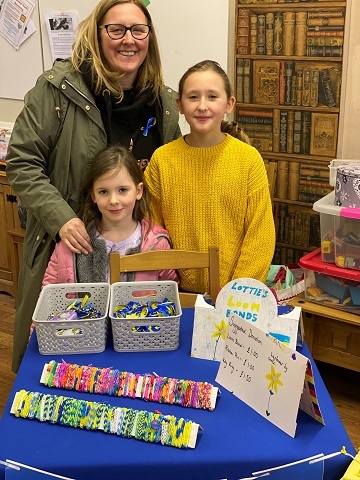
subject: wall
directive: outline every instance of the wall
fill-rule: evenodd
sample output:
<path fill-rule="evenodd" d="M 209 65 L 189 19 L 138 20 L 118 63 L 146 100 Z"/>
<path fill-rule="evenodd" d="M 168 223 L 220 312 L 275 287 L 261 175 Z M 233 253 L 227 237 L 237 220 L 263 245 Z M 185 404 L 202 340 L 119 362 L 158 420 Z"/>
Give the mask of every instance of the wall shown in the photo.
<path fill-rule="evenodd" d="M 180 78 L 186 69 L 198 61 L 208 58 L 218 61 L 224 69 L 228 69 L 228 57 L 233 45 L 233 37 L 228 35 L 235 30 L 229 26 L 234 10 L 234 0 L 151 0 L 149 7 L 156 30 L 160 46 L 165 80 L 166 84 L 176 89 Z M 44 70 L 50 67 L 52 62 L 47 34 L 44 19 L 44 12 L 74 10 L 78 11 L 80 20 L 84 18 L 96 4 L 98 0 L 39 0 L 39 12 L 33 13 L 33 22 L 36 15 L 40 17 L 37 21 L 41 26 L 41 37 L 43 49 Z M 0 120 L 13 122 L 23 106 L 23 101 L 5 99 L 0 82 Z M 11 70 L 11 66 L 6 82 L 16 81 L 15 69 Z M 21 85 L 22 97 L 29 88 L 36 82 L 32 77 L 30 85 Z M 0 37 L 0 50 L 6 41 Z M 233 59 L 230 59 L 230 71 L 232 72 Z M 10 62 L 14 67 L 17 62 Z M 32 48 L 36 47 L 33 41 Z M 185 123 L 181 126 L 186 128 Z M 15 55 L 11 50 L 11 55 Z M 21 72 L 24 77 L 25 72 Z"/>
<path fill-rule="evenodd" d="M 347 31 L 350 32 L 350 37 L 346 61 L 342 79 L 342 100 L 340 120 L 338 151 L 337 159 L 360 159 L 360 137 L 359 133 L 360 117 L 360 33 L 359 25 L 360 15 L 360 4 L 359 0 L 348 0 L 348 7 L 351 6 L 351 15 L 347 15 Z"/>

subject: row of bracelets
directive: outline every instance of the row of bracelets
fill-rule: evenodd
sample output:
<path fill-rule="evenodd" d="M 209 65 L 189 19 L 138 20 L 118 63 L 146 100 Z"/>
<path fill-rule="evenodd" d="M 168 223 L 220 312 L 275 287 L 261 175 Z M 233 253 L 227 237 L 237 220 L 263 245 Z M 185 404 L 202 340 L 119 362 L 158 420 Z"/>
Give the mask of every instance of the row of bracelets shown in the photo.
<path fill-rule="evenodd" d="M 124 407 L 115 407 L 105 403 L 92 402 L 68 397 L 21 390 L 16 393 L 11 411 L 16 417 L 34 419 L 44 422 L 89 430 L 102 430 L 106 433 L 110 433 L 129 438 L 131 437 L 148 442 L 159 443 L 179 448 L 187 448 L 191 446 L 195 446 L 192 431 L 193 426 L 199 427 L 199 425 L 183 418 Z"/>
<path fill-rule="evenodd" d="M 99 368 L 91 366 L 82 366 L 75 364 L 70 364 L 63 361 L 59 362 L 52 360 L 47 365 L 42 380 L 47 386 L 91 393 L 106 394 L 113 396 L 137 398 L 160 403 L 166 403 L 195 408 L 213 410 L 212 393 L 213 385 L 207 382 L 201 382 L 163 377 L 152 374 L 146 374 L 142 375 L 109 368 Z"/>

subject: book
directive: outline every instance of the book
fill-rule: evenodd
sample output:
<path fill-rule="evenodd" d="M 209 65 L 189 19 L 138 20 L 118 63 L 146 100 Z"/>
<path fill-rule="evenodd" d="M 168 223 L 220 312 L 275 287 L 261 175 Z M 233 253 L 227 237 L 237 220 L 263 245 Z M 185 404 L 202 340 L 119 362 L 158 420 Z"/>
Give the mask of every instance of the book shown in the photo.
<path fill-rule="evenodd" d="M 256 55 L 257 53 L 257 16 L 255 13 L 251 12 L 250 19 L 250 54 L 252 55 Z"/>
<path fill-rule="evenodd" d="M 286 61 L 285 64 L 285 105 L 291 105 L 292 103 L 292 80 L 295 70 L 295 62 L 291 61 Z"/>
<path fill-rule="evenodd" d="M 280 205 L 280 209 L 279 216 L 280 214 L 279 229 L 279 236 L 278 241 L 280 242 L 284 242 L 285 240 L 285 220 L 287 216 L 288 209 L 288 205 L 286 204 L 281 203 Z"/>
<path fill-rule="evenodd" d="M 343 16 L 342 10 L 328 10 L 326 11 L 322 10 L 318 10 L 316 11 L 312 11 L 308 13 L 308 19 L 321 18 L 321 19 L 326 18 L 324 19 L 338 18 L 342 18 Z"/>
<path fill-rule="evenodd" d="M 299 193 L 317 194 L 321 197 L 326 195 L 332 191 L 334 187 L 330 186 L 318 186 L 305 184 L 304 186 L 303 182 L 300 182 L 299 189 Z"/>
<path fill-rule="evenodd" d="M 323 57 L 341 57 L 343 54 L 343 47 L 339 46 L 328 47 L 326 46 L 307 46 L 307 56 L 314 57 L 314 56 Z"/>
<path fill-rule="evenodd" d="M 303 215 L 302 211 L 298 210 L 296 210 L 295 217 L 295 233 L 294 244 L 300 246 L 302 246 L 303 234 L 302 236 L 303 224 Z"/>
<path fill-rule="evenodd" d="M 293 143 L 294 137 L 293 139 L 294 131 L 294 111 L 292 110 L 288 110 L 287 113 L 287 138 L 286 153 L 292 154 L 293 152 Z M 290 174 L 290 170 L 289 168 L 289 172 Z"/>
<path fill-rule="evenodd" d="M 279 160 L 277 165 L 276 186 L 276 197 L 280 199 L 287 199 L 288 197 L 289 170 L 288 161 L 283 160 Z"/>
<path fill-rule="evenodd" d="M 304 68 L 303 71 L 303 78 L 302 99 L 302 106 L 310 106 L 310 102 L 311 82 L 311 69 L 309 68 Z"/>
<path fill-rule="evenodd" d="M 296 106 L 297 96 L 297 76 L 295 71 L 293 71 L 292 79 L 291 92 L 291 105 Z"/>
<path fill-rule="evenodd" d="M 295 39 L 295 12 L 291 11 L 287 11 L 283 13 L 283 55 L 290 56 L 294 55 Z"/>
<path fill-rule="evenodd" d="M 273 112 L 273 152 L 277 153 L 278 152 L 280 151 L 280 110 L 278 109 L 274 109 Z"/>
<path fill-rule="evenodd" d="M 273 116 L 273 111 L 270 109 L 250 109 L 252 108 L 247 109 L 243 108 L 239 108 L 238 113 L 238 114 L 243 116 L 266 117 L 271 119 Z"/>
<path fill-rule="evenodd" d="M 255 116 L 251 116 L 239 115 L 237 121 L 240 124 L 245 125 L 248 127 L 256 125 L 257 129 L 257 130 L 270 131 L 272 128 L 272 124 L 273 122 L 271 118 L 265 117 Z"/>
<path fill-rule="evenodd" d="M 264 55 L 265 53 L 265 47 L 266 43 L 265 42 L 266 38 L 265 33 L 265 15 L 263 14 L 258 14 L 257 17 L 257 54 L 260 55 Z"/>
<path fill-rule="evenodd" d="M 303 69 L 299 69 L 296 73 L 296 104 L 297 106 L 301 106 L 302 104 L 302 99 L 303 79 Z"/>
<path fill-rule="evenodd" d="M 300 166 L 300 176 L 305 178 L 306 176 L 310 179 L 316 177 L 326 179 L 328 182 L 329 178 L 329 170 L 328 166 L 319 166 L 317 165 L 313 166 L 306 164 L 301 163 Z"/>
<path fill-rule="evenodd" d="M 310 107 L 317 107 L 318 103 L 319 93 L 319 69 L 315 68 L 311 70 L 311 74 L 310 95 Z"/>
<path fill-rule="evenodd" d="M 244 100 L 243 90 L 244 70 L 244 59 L 237 59 L 236 62 L 236 99 L 238 103 L 242 103 Z"/>
<path fill-rule="evenodd" d="M 266 52 L 264 53 L 269 56 L 273 55 L 274 41 L 274 13 L 270 12 L 266 14 L 265 21 L 266 25 L 265 32 L 266 39 L 265 42 L 266 46 L 265 48 Z"/>
<path fill-rule="evenodd" d="M 328 27 L 330 28 L 334 28 L 329 30 L 325 27 L 314 27 L 314 30 L 308 30 L 306 34 L 308 38 L 309 37 L 344 37 L 344 31 L 341 26 L 338 31 L 336 28 L 335 30 L 333 29 L 338 27 Z"/>
<path fill-rule="evenodd" d="M 305 213 L 304 211 L 303 216 L 303 221 L 302 236 L 301 245 L 304 247 L 308 247 L 309 245 L 310 231 L 310 213 Z"/>
<path fill-rule="evenodd" d="M 295 111 L 294 114 L 294 135 L 293 148 L 293 152 L 299 154 L 301 151 L 301 144 L 302 124 L 302 112 L 300 111 Z"/>
<path fill-rule="evenodd" d="M 318 112 L 311 112 L 311 131 L 310 154 L 315 155 L 326 156 L 336 158 L 337 135 L 338 121 L 338 114 L 330 114 Z"/>
<path fill-rule="evenodd" d="M 320 215 L 317 213 L 312 213 L 310 217 L 310 228 L 309 241 L 310 245 L 314 246 L 319 247 L 321 243 L 321 239 L 320 220 Z"/>
<path fill-rule="evenodd" d="M 289 167 L 288 188 L 288 199 L 290 200 L 297 201 L 298 199 L 299 188 L 300 168 L 300 163 L 298 162 L 289 162 Z"/>
<path fill-rule="evenodd" d="M 341 70 L 337 67 L 329 67 L 329 73 L 334 92 L 335 100 L 335 106 L 338 107 L 340 106 L 340 98 L 341 88 L 342 74 Z"/>
<path fill-rule="evenodd" d="M 290 244 L 294 244 L 295 238 L 295 227 L 296 223 L 295 218 L 295 212 L 290 212 L 289 219 L 289 226 L 288 243 Z"/>
<path fill-rule="evenodd" d="M 237 41 L 237 53 L 241 55 L 245 54 L 245 55 L 249 53 L 250 47 L 250 38 L 249 40 L 250 34 L 250 9 L 245 9 L 239 8 L 238 20 Z"/>
<path fill-rule="evenodd" d="M 322 68 L 319 73 L 319 102 L 324 105 L 331 107 L 335 106 L 336 102 L 335 101 L 335 95 L 330 75 L 328 68 Z"/>
<path fill-rule="evenodd" d="M 301 202 L 311 204 L 319 200 L 324 196 L 322 195 L 321 195 L 310 193 L 299 192 L 299 200 L 297 201 Z"/>
<path fill-rule="evenodd" d="M 252 98 L 251 91 L 251 63 L 250 59 L 244 59 L 243 70 L 243 102 L 246 103 L 251 103 Z"/>
<path fill-rule="evenodd" d="M 343 46 L 343 37 L 337 37 L 339 36 L 334 37 L 328 36 L 308 36 L 306 42 L 307 46 Z"/>
<path fill-rule="evenodd" d="M 280 61 L 279 80 L 279 105 L 283 105 L 285 104 L 285 100 L 286 80 L 286 65 L 285 61 Z"/>
<path fill-rule="evenodd" d="M 310 32 L 326 32 L 333 31 L 344 32 L 344 27 L 342 26 L 333 26 L 327 25 L 329 26 L 308 26 L 307 29 L 307 34 L 308 36 Z"/>
<path fill-rule="evenodd" d="M 275 105 L 279 103 L 279 74 L 280 64 L 278 61 L 268 60 L 253 60 L 253 102 L 256 103 L 268 105 Z"/>
<path fill-rule="evenodd" d="M 254 138 L 251 143 L 252 146 L 261 152 L 272 152 L 272 139 Z"/>
<path fill-rule="evenodd" d="M 280 153 L 286 153 L 287 151 L 287 123 L 288 111 L 285 110 L 281 110 L 280 113 Z M 287 197 L 282 197 L 285 198 Z"/>
<path fill-rule="evenodd" d="M 282 55 L 283 47 L 283 17 L 282 12 L 275 12 L 274 15 L 274 54 L 277 55 Z"/>
<path fill-rule="evenodd" d="M 306 46 L 307 24 L 307 12 L 296 12 L 295 23 L 295 41 L 294 52 L 296 56 L 305 56 L 306 52 Z"/>
<path fill-rule="evenodd" d="M 310 146 L 311 124 L 311 112 L 307 111 L 303 111 L 302 114 L 302 127 L 301 144 L 300 153 L 305 155 L 310 153 Z"/>

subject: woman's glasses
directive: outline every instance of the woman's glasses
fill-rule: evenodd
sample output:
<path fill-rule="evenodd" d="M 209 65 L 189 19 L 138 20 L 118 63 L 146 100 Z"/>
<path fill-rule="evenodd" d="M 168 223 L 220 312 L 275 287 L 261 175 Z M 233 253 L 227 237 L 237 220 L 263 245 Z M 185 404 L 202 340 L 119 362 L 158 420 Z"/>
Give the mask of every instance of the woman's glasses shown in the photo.
<path fill-rule="evenodd" d="M 105 25 L 99 26 L 99 28 L 105 28 L 109 37 L 115 40 L 121 39 L 125 36 L 127 31 L 129 30 L 133 38 L 139 40 L 143 40 L 149 35 L 151 27 L 145 24 L 137 24 L 130 27 L 127 27 L 121 24 L 109 24 Z"/>

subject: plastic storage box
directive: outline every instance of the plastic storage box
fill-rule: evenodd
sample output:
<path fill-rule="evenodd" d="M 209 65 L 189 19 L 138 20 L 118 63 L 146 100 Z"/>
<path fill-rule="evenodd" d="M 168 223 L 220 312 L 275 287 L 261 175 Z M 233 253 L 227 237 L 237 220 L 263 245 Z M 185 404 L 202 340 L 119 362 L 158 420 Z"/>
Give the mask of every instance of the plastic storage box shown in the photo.
<path fill-rule="evenodd" d="M 326 263 L 321 260 L 321 251 L 318 249 L 299 259 L 299 266 L 304 269 L 305 293 L 306 300 L 316 303 L 341 309 L 353 313 L 360 314 L 360 272 L 349 269 L 340 268 L 335 265 Z"/>
<path fill-rule="evenodd" d="M 321 248 L 321 258 L 323 262 L 335 263 L 335 249 L 334 240 L 336 224 L 335 223 L 335 218 L 340 216 L 341 207 L 336 206 L 334 205 L 335 199 L 335 192 L 333 191 L 313 204 L 313 208 L 315 211 L 320 213 L 320 226 Z"/>
<path fill-rule="evenodd" d="M 106 283 L 78 283 L 74 284 L 58 284 L 48 285 L 43 288 L 40 294 L 33 316 L 40 354 L 58 354 L 69 353 L 73 354 L 90 353 L 97 353 L 105 350 L 108 330 L 108 312 L 110 300 L 110 285 Z M 76 300 L 83 300 L 85 294 L 89 296 L 89 302 L 99 311 L 103 314 L 101 317 L 92 319 L 66 320 L 48 320 L 49 316 L 62 312 Z"/>
<path fill-rule="evenodd" d="M 313 204 L 313 209 L 320 213 L 321 258 L 323 262 L 334 263 L 338 266 L 343 268 L 360 269 L 360 208 L 339 207 L 334 205 L 335 194 L 332 192 Z"/>
<path fill-rule="evenodd" d="M 150 281 L 148 282 L 118 282 L 111 285 L 111 296 L 109 314 L 111 320 L 114 350 L 118 352 L 128 352 L 170 350 L 178 349 L 179 343 L 180 319 L 182 312 L 180 304 L 177 282 L 171 281 Z M 175 315 L 167 317 L 121 318 L 117 318 L 114 313 L 115 308 L 120 305 L 126 305 L 131 301 L 136 301 L 143 304 L 150 300 L 158 301 L 162 302 L 166 298 L 175 304 Z"/>

